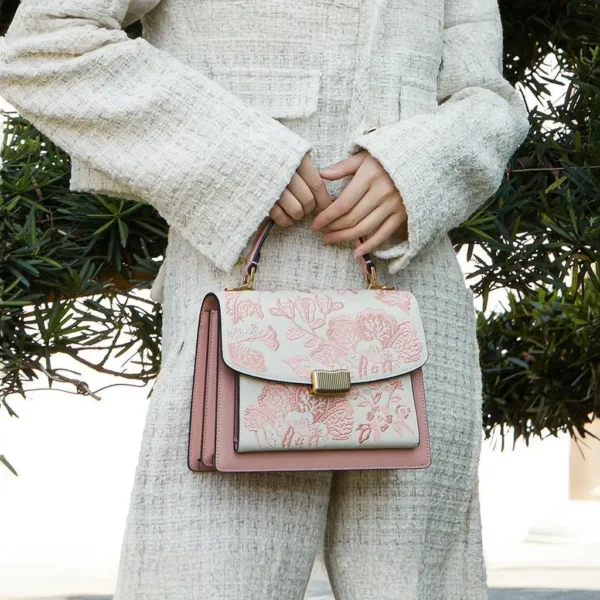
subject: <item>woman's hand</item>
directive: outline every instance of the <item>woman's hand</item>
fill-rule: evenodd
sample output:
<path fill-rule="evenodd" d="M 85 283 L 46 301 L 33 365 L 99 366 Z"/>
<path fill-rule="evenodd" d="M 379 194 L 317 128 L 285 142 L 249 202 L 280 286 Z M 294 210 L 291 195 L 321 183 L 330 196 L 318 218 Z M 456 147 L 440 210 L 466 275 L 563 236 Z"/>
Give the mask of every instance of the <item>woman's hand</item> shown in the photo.
<path fill-rule="evenodd" d="M 288 226 L 308 215 L 317 207 L 321 210 L 325 210 L 332 202 L 331 198 L 324 182 L 311 158 L 307 152 L 290 182 L 282 194 L 280 200 L 274 205 L 269 214 L 272 220 L 281 226 Z"/>
<path fill-rule="evenodd" d="M 393 181 L 380 163 L 365 150 L 363 150 L 319 172 L 321 177 L 328 180 L 335 180 L 350 175 L 354 176 L 333 203 L 315 217 L 312 225 L 314 230 L 325 232 L 322 240 L 326 243 L 336 243 L 352 240 L 371 234 L 372 235 L 355 249 L 354 256 L 359 257 L 371 251 L 393 236 L 399 242 L 407 238 L 406 224 L 407 216 L 402 198 Z"/>

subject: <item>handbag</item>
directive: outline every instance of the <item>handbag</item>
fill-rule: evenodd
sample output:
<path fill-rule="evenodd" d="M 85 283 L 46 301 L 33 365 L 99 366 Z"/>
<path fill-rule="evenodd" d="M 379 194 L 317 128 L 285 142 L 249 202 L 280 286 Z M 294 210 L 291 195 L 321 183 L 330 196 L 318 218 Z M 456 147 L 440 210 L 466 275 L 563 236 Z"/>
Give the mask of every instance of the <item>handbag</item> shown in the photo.
<path fill-rule="evenodd" d="M 244 269 L 243 285 L 205 294 L 200 310 L 193 378 L 188 446 L 188 468 L 193 471 L 241 472 L 382 469 L 413 469 L 429 467 L 431 459 L 422 368 L 427 359 L 426 340 L 416 297 L 411 293 L 379 285 L 373 260 L 366 254 L 360 261 L 368 284 L 366 289 L 292 290 L 254 290 L 254 283 L 262 246 L 274 223 L 270 218 L 258 231 Z"/>

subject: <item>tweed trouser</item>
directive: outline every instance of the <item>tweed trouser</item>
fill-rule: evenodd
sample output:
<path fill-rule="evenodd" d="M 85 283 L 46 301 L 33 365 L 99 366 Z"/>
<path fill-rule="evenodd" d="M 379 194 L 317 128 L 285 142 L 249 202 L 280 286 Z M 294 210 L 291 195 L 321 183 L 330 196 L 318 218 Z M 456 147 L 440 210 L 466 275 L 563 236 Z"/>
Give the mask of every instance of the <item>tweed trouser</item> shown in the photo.
<path fill-rule="evenodd" d="M 265 600 L 269 599 L 302 600 L 315 558 L 323 539 L 326 565 L 337 600 L 437 600 L 486 599 L 483 566 L 474 573 L 470 568 L 480 551 L 480 530 L 467 525 L 479 522 L 478 494 L 473 495 L 467 513 L 456 514 L 442 525 L 426 518 L 427 506 L 432 500 L 415 492 L 412 481 L 429 476 L 426 472 L 373 472 L 343 473 L 220 474 L 216 473 L 190 474 L 197 501 L 187 523 L 169 519 L 168 504 L 179 502 L 193 503 L 183 496 L 189 488 L 169 499 L 166 506 L 159 497 L 145 499 L 138 508 L 144 511 L 147 526 L 155 529 L 150 547 L 140 538 L 125 538 L 129 550 L 124 554 L 116 600 Z M 423 538 L 438 538 L 435 554 L 423 555 Z M 454 539 L 452 545 L 446 543 L 449 535 Z M 452 499 L 448 497 L 450 514 Z"/>
<path fill-rule="evenodd" d="M 432 435 L 432 465 L 424 470 L 272 473 L 192 473 L 186 466 L 187 437 L 180 432 L 187 426 L 187 405 L 168 407 L 167 397 L 172 389 L 167 377 L 159 377 L 149 409 L 123 545 L 115 600 L 302 600 L 315 558 L 322 545 L 336 600 L 483 600 L 487 599 L 485 567 L 482 554 L 477 469 L 481 435 L 479 414 L 459 420 L 452 437 L 434 435 L 440 421 L 435 410 L 429 411 Z"/>

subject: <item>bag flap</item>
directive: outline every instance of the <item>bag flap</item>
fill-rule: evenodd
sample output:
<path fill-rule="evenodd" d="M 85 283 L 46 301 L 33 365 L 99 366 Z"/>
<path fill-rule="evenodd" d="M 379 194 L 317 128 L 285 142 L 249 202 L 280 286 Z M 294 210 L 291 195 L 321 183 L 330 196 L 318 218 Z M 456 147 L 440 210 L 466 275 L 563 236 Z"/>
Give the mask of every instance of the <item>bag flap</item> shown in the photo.
<path fill-rule="evenodd" d="M 343 369 L 349 371 L 351 383 L 364 383 L 400 376 L 421 367 L 427 360 L 425 337 L 418 305 L 415 296 L 405 290 L 359 290 L 223 291 L 214 294 L 219 301 L 223 360 L 231 368 L 241 373 L 264 379 L 289 383 L 311 384 L 311 371 Z"/>

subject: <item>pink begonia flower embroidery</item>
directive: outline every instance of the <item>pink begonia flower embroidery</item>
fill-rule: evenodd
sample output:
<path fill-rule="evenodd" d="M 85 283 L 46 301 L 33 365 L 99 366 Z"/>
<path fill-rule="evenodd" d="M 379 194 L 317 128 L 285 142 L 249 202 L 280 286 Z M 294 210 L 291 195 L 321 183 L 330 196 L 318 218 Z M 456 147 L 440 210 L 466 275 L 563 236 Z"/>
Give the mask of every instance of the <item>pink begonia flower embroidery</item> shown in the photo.
<path fill-rule="evenodd" d="M 353 409 L 347 398 L 333 398 L 325 399 L 311 396 L 305 386 L 267 383 L 263 387 L 256 404 L 247 407 L 244 412 L 244 422 L 247 429 L 255 433 L 259 447 L 266 445 L 273 447 L 300 447 L 313 448 L 332 440 L 346 440 L 351 436 L 353 428 Z"/>
<path fill-rule="evenodd" d="M 242 343 L 229 344 L 229 353 L 232 363 L 242 368 L 250 370 L 257 371 L 262 373 L 266 371 L 266 367 L 264 355 L 259 351 L 248 348 L 243 346 Z"/>
<path fill-rule="evenodd" d="M 349 370 L 353 377 L 367 377 L 391 373 L 401 365 L 418 361 L 423 351 L 423 345 L 418 336 L 415 326 L 408 320 L 398 322 L 394 317 L 379 309 L 364 309 L 354 317 L 344 316 L 332 316 L 323 332 L 323 319 L 316 317 L 315 303 L 310 297 L 296 302 L 296 308 L 304 323 L 284 315 L 292 322 L 286 333 L 286 337 L 291 340 L 307 337 L 303 346 L 309 348 L 308 356 L 293 356 L 283 360 L 301 377 L 306 377 L 315 368 L 341 368 Z M 328 304 L 324 303 L 326 311 L 330 308 Z M 279 310 L 277 316 L 284 316 Z"/>
<path fill-rule="evenodd" d="M 396 379 L 387 381 L 378 386 L 367 385 L 353 386 L 345 397 L 325 398 L 311 395 L 304 385 L 276 383 L 266 383 L 262 389 L 256 403 L 246 407 L 243 416 L 245 428 L 255 434 L 258 447 L 303 448 L 316 448 L 332 441 L 346 441 L 352 438 L 359 444 L 363 444 L 371 438 L 378 442 L 388 430 L 401 434 L 405 431 L 413 432 L 406 422 L 410 412 L 409 407 L 401 403 L 402 382 Z M 367 407 L 366 422 L 356 424 L 356 407 Z"/>
<path fill-rule="evenodd" d="M 276 331 L 270 325 L 263 329 L 255 325 L 247 329 L 234 329 L 229 332 L 228 346 L 229 356 L 232 363 L 237 366 L 246 369 L 261 372 L 266 372 L 266 364 L 264 354 L 258 349 L 248 347 L 247 343 L 257 342 L 264 345 L 270 350 L 277 350 L 279 347 L 279 342 Z"/>

